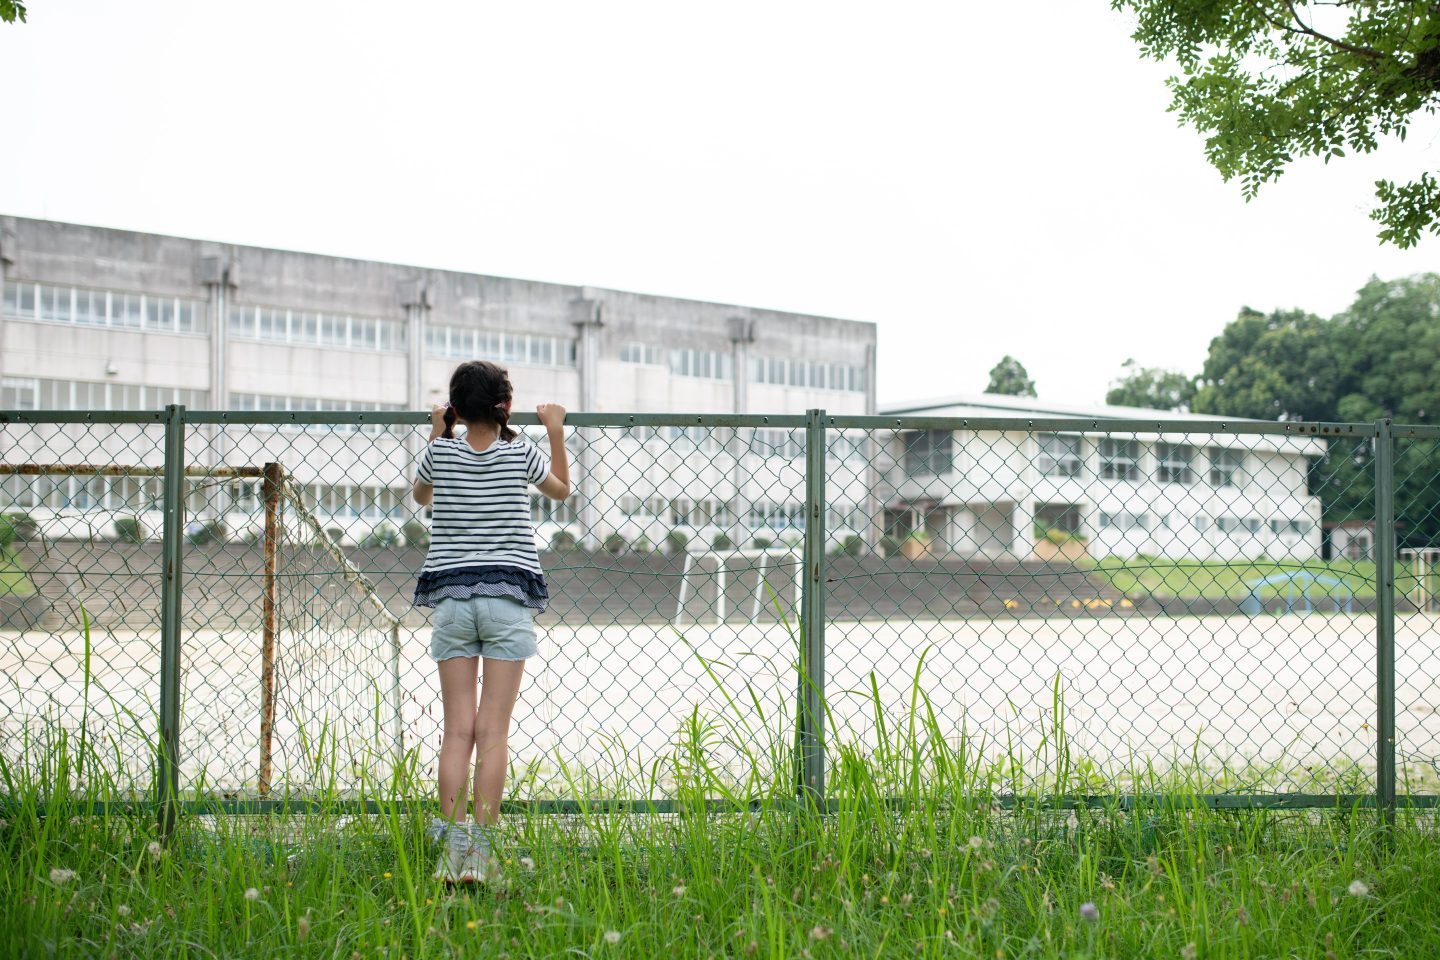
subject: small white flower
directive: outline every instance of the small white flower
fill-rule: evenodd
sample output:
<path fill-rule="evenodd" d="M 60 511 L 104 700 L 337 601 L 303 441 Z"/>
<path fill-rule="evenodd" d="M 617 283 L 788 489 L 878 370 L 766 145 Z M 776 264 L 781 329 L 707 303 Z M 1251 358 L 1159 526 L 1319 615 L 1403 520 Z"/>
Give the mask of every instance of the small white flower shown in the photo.
<path fill-rule="evenodd" d="M 1181 949 L 1181 954 L 1182 960 L 1195 960 L 1198 952 L 1195 942 L 1191 942 Z"/>
<path fill-rule="evenodd" d="M 152 841 L 147 844 L 147 851 L 153 860 L 158 860 L 164 855 L 164 848 L 158 841 Z"/>
<path fill-rule="evenodd" d="M 131 909 L 128 905 L 122 904 L 117 907 L 117 914 L 121 917 L 128 917 L 131 913 Z"/>
<path fill-rule="evenodd" d="M 814 940 L 821 941 L 828 939 L 832 933 L 830 929 L 821 925 L 817 925 L 809 931 L 809 937 Z"/>
<path fill-rule="evenodd" d="M 611 930 L 604 933 L 604 938 L 607 943 L 612 945 L 620 943 L 621 935 L 619 931 Z"/>
<path fill-rule="evenodd" d="M 968 842 L 969 848 L 976 850 L 980 849 L 984 846 L 985 842 L 983 838 L 979 836 L 972 836 Z"/>
<path fill-rule="evenodd" d="M 681 884 L 674 887 L 672 891 L 673 895 L 677 898 L 684 898 L 686 891 L 686 887 L 682 884 Z"/>
<path fill-rule="evenodd" d="M 1080 918 L 1085 921 L 1095 921 L 1099 919 L 1099 912 L 1097 906 L 1092 902 L 1085 902 L 1080 905 L 1079 912 Z"/>
<path fill-rule="evenodd" d="M 1356 879 L 1348 886 L 1348 891 L 1352 896 L 1361 897 L 1368 895 L 1369 891 L 1369 887 L 1362 880 Z"/>
<path fill-rule="evenodd" d="M 255 888 L 251 887 L 246 889 L 244 892 L 244 898 L 248 901 L 255 901 L 259 899 L 261 893 Z"/>
<path fill-rule="evenodd" d="M 61 868 L 52 868 L 49 874 L 50 882 L 57 884 L 68 883 L 76 878 L 76 874 L 73 870 Z"/>
<path fill-rule="evenodd" d="M 533 871 L 535 867 L 535 861 L 530 857 L 526 856 L 519 859 L 519 864 L 525 871 Z"/>

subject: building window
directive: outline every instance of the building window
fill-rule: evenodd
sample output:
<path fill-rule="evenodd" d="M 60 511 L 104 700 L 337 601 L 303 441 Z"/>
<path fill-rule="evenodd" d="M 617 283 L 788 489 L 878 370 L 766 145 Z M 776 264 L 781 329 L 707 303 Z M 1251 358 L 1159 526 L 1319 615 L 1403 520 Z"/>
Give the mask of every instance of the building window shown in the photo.
<path fill-rule="evenodd" d="M 676 498 L 668 504 L 668 520 L 673 525 L 694 528 L 710 525 L 729 526 L 731 511 L 728 504 L 720 500 L 706 499 L 695 501 L 685 498 Z"/>
<path fill-rule="evenodd" d="M 726 352 L 689 349 L 671 350 L 670 357 L 671 372 L 676 375 L 710 379 L 729 380 L 732 376 L 732 356 Z"/>
<path fill-rule="evenodd" d="M 1122 511 L 1120 512 L 1100 512 L 1100 524 L 1101 529 L 1114 529 L 1122 531 L 1127 531 L 1136 529 L 1148 531 L 1152 526 L 1152 518 L 1147 514 L 1138 514 Z"/>
<path fill-rule="evenodd" d="M 228 319 L 228 330 L 232 338 L 315 347 L 327 347 L 371 351 L 403 350 L 407 344 L 406 321 L 359 317 L 256 306 L 241 305 L 231 307 Z"/>
<path fill-rule="evenodd" d="M 622 344 L 620 351 L 620 361 L 626 363 L 656 365 L 665 365 L 664 350 L 656 344 L 632 343 Z"/>
<path fill-rule="evenodd" d="M 1036 535 L 1042 537 L 1052 529 L 1075 535 L 1081 531 L 1081 513 L 1079 505 L 1062 503 L 1037 504 L 1035 516 Z"/>
<path fill-rule="evenodd" d="M 865 392 L 867 381 L 865 367 L 794 359 L 770 357 L 753 357 L 750 363 L 749 377 L 753 382 L 841 392 Z"/>
<path fill-rule="evenodd" d="M 1140 481 L 1140 451 L 1138 441 L 1103 438 L 1099 442 L 1100 474 L 1102 479 L 1135 482 Z"/>
<path fill-rule="evenodd" d="M 1211 447 L 1209 452 L 1210 468 L 1210 485 L 1217 487 L 1236 487 L 1239 483 L 1244 460 L 1244 450 Z"/>
<path fill-rule="evenodd" d="M 430 356 L 464 359 L 480 358 L 503 364 L 573 367 L 575 363 L 575 342 L 571 339 L 540 335 L 533 335 L 481 330 L 466 327 L 426 324 L 425 351 Z"/>
<path fill-rule="evenodd" d="M 836 531 L 847 530 L 860 530 L 864 528 L 866 519 L 863 511 L 855 504 L 845 501 L 839 501 L 827 507 L 827 530 L 832 536 Z"/>
<path fill-rule="evenodd" d="M 38 381 L 30 379 L 5 378 L 0 380 L 0 409 L 11 410 L 35 410 L 38 393 Z"/>
<path fill-rule="evenodd" d="M 403 409 L 402 405 L 291 396 L 238 393 L 230 395 L 233 409 L 244 411 L 271 412 L 390 411 Z M 387 426 L 379 424 L 277 424 L 258 425 L 313 432 L 330 433 L 345 433 L 357 430 L 370 434 L 380 434 L 386 432 Z"/>
<path fill-rule="evenodd" d="M 953 448 L 953 432 L 946 430 L 928 430 L 900 434 L 905 445 L 905 464 L 907 472 L 913 475 L 937 475 L 950 472 L 953 468 L 954 459 Z"/>
<path fill-rule="evenodd" d="M 33 409 L 91 411 L 114 410 L 152 410 L 171 404 L 181 404 L 194 410 L 207 406 L 208 392 L 202 391 L 109 382 L 94 382 L 47 379 L 5 378 L 0 384 L 0 409 Z"/>
<path fill-rule="evenodd" d="M 1270 526 L 1272 533 L 1277 536 L 1303 536 L 1306 528 L 1305 522 L 1298 520 L 1271 519 Z"/>
<path fill-rule="evenodd" d="M 1156 446 L 1157 467 L 1156 476 L 1160 483 L 1170 483 L 1191 484 L 1194 478 L 1192 466 L 1193 448 L 1187 445 L 1159 442 Z"/>
<path fill-rule="evenodd" d="M 203 333 L 207 331 L 205 302 L 185 298 L 135 294 L 44 284 L 7 282 L 4 286 L 3 307 L 6 316 L 12 319 L 91 326 L 152 330 L 158 332 L 189 334 Z"/>
<path fill-rule="evenodd" d="M 791 529 L 803 529 L 805 508 L 804 503 L 773 503 L 762 501 L 755 501 L 750 504 L 747 518 L 749 527 L 759 529 L 766 528 L 776 531 Z"/>
<path fill-rule="evenodd" d="M 1081 439 L 1077 436 L 1068 436 L 1056 434 L 1039 434 L 1038 439 L 1039 448 L 1038 467 L 1042 476 L 1061 477 L 1079 477 L 1081 473 Z"/>
<path fill-rule="evenodd" d="M 532 521 L 537 524 L 544 523 L 566 524 L 574 522 L 576 517 L 576 498 L 572 497 L 564 501 L 555 501 L 536 493 L 531 493 L 530 498 Z"/>
<path fill-rule="evenodd" d="M 750 440 L 750 453 L 761 457 L 791 460 L 801 457 L 805 454 L 803 435 L 796 431 L 774 428 L 756 428 Z"/>

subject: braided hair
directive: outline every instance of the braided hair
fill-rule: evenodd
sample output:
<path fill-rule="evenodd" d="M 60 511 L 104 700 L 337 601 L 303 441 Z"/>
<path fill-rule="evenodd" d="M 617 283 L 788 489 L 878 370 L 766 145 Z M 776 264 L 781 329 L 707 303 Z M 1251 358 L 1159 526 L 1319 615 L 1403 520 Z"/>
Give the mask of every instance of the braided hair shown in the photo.
<path fill-rule="evenodd" d="M 476 360 L 462 363 L 454 370 L 449 387 L 449 405 L 444 414 L 445 429 L 442 436 L 453 439 L 453 427 L 458 417 L 468 422 L 492 422 L 498 424 L 500 440 L 508 442 L 516 438 L 516 432 L 508 424 L 509 411 L 505 405 L 513 399 L 513 390 L 506 369 L 488 361 Z"/>

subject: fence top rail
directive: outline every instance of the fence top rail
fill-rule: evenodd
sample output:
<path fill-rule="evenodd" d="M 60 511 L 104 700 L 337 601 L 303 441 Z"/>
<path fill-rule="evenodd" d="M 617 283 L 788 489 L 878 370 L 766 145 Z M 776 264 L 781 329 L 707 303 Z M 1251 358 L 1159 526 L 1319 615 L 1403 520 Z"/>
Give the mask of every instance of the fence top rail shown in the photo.
<path fill-rule="evenodd" d="M 1379 435 L 1376 423 L 1355 423 L 1233 420 L 1221 419 L 1180 419 L 1159 417 L 1149 420 L 1065 417 L 970 417 L 864 416 L 828 415 L 823 418 L 824 426 L 840 429 L 891 430 L 945 430 L 1047 432 L 1179 434 L 1239 434 L 1305 437 L 1373 437 Z"/>
<path fill-rule="evenodd" d="M 1267 435 L 1312 438 L 1337 437 L 1369 438 L 1379 435 L 1376 423 L 1272 421 L 1167 418 L 1139 419 L 1001 416 L 987 417 L 822 415 L 822 426 L 837 429 L 888 430 L 945 430 L 1042 432 Z M 349 411 L 246 411 L 190 410 L 177 407 L 182 422 L 197 425 L 377 425 L 422 426 L 430 421 L 429 411 L 387 410 Z M 567 426 L 607 428 L 683 426 L 718 428 L 804 428 L 808 420 L 803 414 L 602 413 L 567 413 Z M 115 424 L 164 424 L 166 409 L 90 411 L 68 410 L 0 410 L 0 424 L 53 424 L 76 423 Z M 1392 429 L 1396 436 L 1420 439 L 1440 439 L 1440 426 L 1397 424 Z M 539 421 L 534 412 L 515 412 L 510 421 L 517 426 L 536 426 Z"/>
<path fill-rule="evenodd" d="M 83 423 L 114 424 L 165 424 L 167 414 L 164 409 L 149 411 L 91 411 L 69 410 L 0 410 L 0 424 L 31 424 L 54 423 L 62 424 Z"/>
<path fill-rule="evenodd" d="M 164 477 L 167 468 L 139 465 L 75 463 L 0 463 L 0 475 L 45 476 L 60 475 L 65 476 L 74 475 L 128 477 L 140 476 L 149 477 Z M 263 466 L 188 466 L 181 471 L 186 477 L 209 478 L 259 478 L 264 476 Z"/>
<path fill-rule="evenodd" d="M 304 425 L 357 424 L 419 426 L 430 423 L 429 411 L 228 411 L 184 410 L 181 417 L 187 424 L 291 424 Z M 575 427 L 690 426 L 722 428 L 727 427 L 780 427 L 803 428 L 808 421 L 804 415 L 739 414 L 635 413 L 581 413 L 567 412 L 565 424 Z M 536 413 L 516 411 L 510 418 L 511 425 L 535 426 L 540 424 Z"/>

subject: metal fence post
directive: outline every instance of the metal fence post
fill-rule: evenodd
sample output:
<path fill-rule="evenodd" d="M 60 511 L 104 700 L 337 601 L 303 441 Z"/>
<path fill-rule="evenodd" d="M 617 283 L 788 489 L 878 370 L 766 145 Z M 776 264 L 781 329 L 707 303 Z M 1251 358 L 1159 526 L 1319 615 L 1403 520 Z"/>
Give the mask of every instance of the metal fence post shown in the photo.
<path fill-rule="evenodd" d="M 1377 647 L 1376 667 L 1377 681 L 1377 739 L 1376 802 L 1382 826 L 1393 825 L 1396 807 L 1396 774 L 1395 579 L 1396 539 L 1395 518 L 1394 433 L 1391 419 L 1377 421 L 1375 468 L 1375 532 Z"/>
<path fill-rule="evenodd" d="M 181 629 L 181 584 L 182 540 L 185 518 L 184 489 L 184 405 L 169 405 L 166 409 L 164 451 L 162 555 L 161 636 L 159 744 L 156 788 L 160 833 L 167 838 L 175 826 L 179 789 L 179 728 Z"/>
<path fill-rule="evenodd" d="M 807 410 L 806 438 L 806 475 L 805 534 L 802 559 L 803 573 L 800 621 L 801 641 L 797 712 L 799 796 L 810 799 L 818 808 L 824 799 L 824 646 L 826 435 L 823 410 Z"/>

